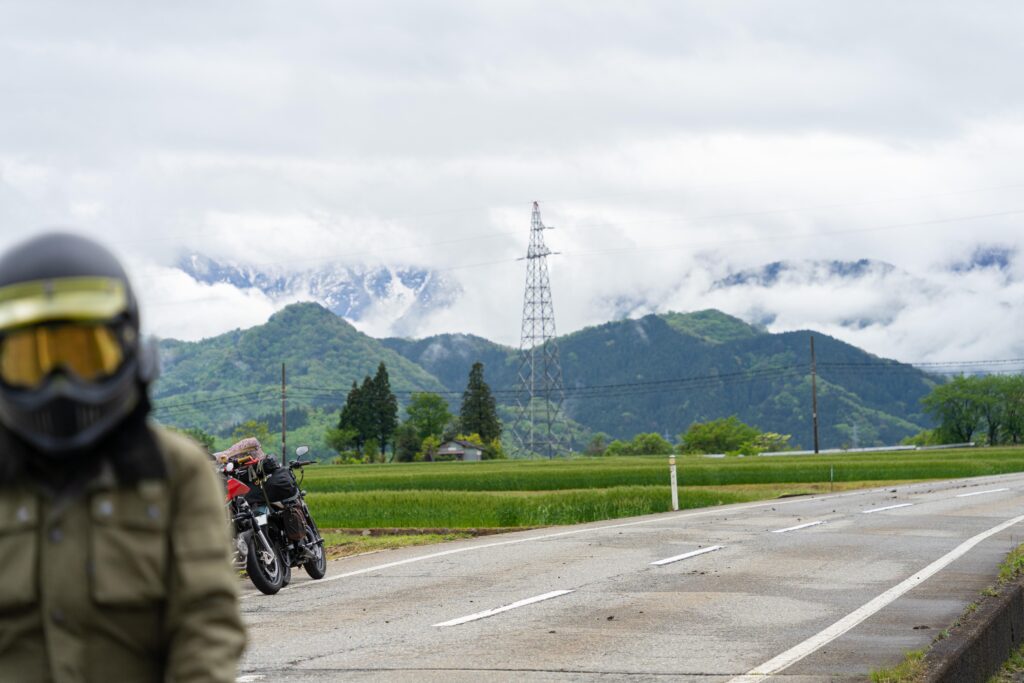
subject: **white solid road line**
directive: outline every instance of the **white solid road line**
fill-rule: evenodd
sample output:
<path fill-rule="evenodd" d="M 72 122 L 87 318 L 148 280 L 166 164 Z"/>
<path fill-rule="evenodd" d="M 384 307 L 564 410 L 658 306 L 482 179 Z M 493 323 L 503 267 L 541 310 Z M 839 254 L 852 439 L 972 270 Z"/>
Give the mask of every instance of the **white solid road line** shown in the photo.
<path fill-rule="evenodd" d="M 771 533 L 785 533 L 803 529 L 823 524 L 826 523 L 823 521 L 816 521 L 782 529 L 772 530 Z"/>
<path fill-rule="evenodd" d="M 756 683 L 784 670 L 850 630 L 938 572 L 988 538 L 1024 520 L 1024 516 L 1019 516 L 1000 524 L 969 539 L 948 553 L 894 587 L 886 591 L 817 634 L 752 670 L 745 675 L 733 678 L 727 683 Z"/>
<path fill-rule="evenodd" d="M 996 489 L 983 491 L 959 494 L 955 497 L 969 497 L 973 496 L 1006 491 L 1011 490 L 1008 488 L 1000 488 Z"/>
<path fill-rule="evenodd" d="M 469 622 L 485 618 L 521 607 L 558 597 L 575 592 L 572 590 L 557 590 L 537 596 L 518 601 L 508 605 L 462 617 L 448 621 L 434 624 L 435 627 L 443 627 L 456 626 Z"/>
<path fill-rule="evenodd" d="M 883 511 L 890 510 L 912 506 L 912 503 L 902 503 L 904 504 L 899 504 L 883 507 L 865 510 L 862 511 L 862 514 L 869 514 Z"/>
<path fill-rule="evenodd" d="M 682 560 L 694 557 L 719 550 L 724 547 L 716 545 L 706 548 L 700 549 L 686 553 L 650 563 L 651 565 L 660 566 L 676 562 Z"/>

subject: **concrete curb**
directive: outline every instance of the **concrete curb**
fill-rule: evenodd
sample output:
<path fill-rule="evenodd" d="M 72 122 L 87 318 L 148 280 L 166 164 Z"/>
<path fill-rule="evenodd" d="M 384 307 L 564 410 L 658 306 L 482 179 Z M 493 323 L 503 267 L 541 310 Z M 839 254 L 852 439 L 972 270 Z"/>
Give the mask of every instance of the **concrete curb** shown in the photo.
<path fill-rule="evenodd" d="M 925 680 L 931 683 L 985 683 L 990 677 L 998 672 L 1003 664 L 1024 641 L 1024 576 L 1002 586 L 998 596 L 985 598 L 976 611 L 964 618 L 960 625 L 951 630 L 950 636 L 934 644 L 925 657 L 926 669 Z"/>

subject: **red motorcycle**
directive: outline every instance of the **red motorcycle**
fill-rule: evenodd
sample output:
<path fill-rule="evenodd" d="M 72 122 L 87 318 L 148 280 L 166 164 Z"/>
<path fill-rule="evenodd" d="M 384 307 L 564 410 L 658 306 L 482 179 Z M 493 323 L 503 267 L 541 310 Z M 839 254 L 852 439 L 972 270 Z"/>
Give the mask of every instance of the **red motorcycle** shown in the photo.
<path fill-rule="evenodd" d="M 258 514 L 245 497 L 251 491 L 250 487 L 232 475 L 236 466 L 234 461 L 228 461 L 218 467 L 227 480 L 227 504 L 232 524 L 235 549 L 234 562 L 239 569 L 244 568 L 253 584 L 262 592 L 269 595 L 277 593 L 285 584 L 288 571 L 273 537 L 273 532 L 266 513 Z"/>

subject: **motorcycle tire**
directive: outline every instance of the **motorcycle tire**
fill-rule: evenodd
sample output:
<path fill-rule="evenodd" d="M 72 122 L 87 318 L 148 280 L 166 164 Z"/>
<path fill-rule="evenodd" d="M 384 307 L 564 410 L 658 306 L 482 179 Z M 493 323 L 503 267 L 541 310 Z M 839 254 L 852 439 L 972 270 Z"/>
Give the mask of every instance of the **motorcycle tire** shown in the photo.
<path fill-rule="evenodd" d="M 284 564 L 276 547 L 271 543 L 273 556 L 271 561 L 265 563 L 261 558 L 256 546 L 260 545 L 258 539 L 250 537 L 248 541 L 248 552 L 246 564 L 246 570 L 249 578 L 257 589 L 268 595 L 273 595 L 280 591 L 284 584 L 285 573 L 283 568 Z"/>
<path fill-rule="evenodd" d="M 315 542 L 314 549 L 315 558 L 304 563 L 303 567 L 306 572 L 312 579 L 317 580 L 323 578 L 326 573 L 326 553 L 318 530 L 308 510 L 305 510 L 308 524 L 307 535 L 311 542 Z"/>
<path fill-rule="evenodd" d="M 284 576 L 282 584 L 282 587 L 290 584 L 292 576 L 291 567 L 288 562 L 283 562 L 282 564 L 284 568 Z"/>

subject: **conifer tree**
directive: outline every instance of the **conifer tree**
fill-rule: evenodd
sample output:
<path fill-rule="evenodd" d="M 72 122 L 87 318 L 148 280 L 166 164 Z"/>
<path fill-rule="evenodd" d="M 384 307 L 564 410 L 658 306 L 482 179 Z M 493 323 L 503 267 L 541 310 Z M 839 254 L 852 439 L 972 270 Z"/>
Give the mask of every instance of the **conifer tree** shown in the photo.
<path fill-rule="evenodd" d="M 488 444 L 500 437 L 502 429 L 501 423 L 497 415 L 495 400 L 488 385 L 484 380 L 484 365 L 480 362 L 475 362 L 470 372 L 467 387 L 463 395 L 460 413 L 460 428 L 463 433 L 476 433 Z"/>
<path fill-rule="evenodd" d="M 398 407 L 397 400 L 390 388 L 389 376 L 385 364 L 381 361 L 374 379 L 369 381 L 369 402 L 372 419 L 372 437 L 378 442 L 381 455 L 385 454 L 386 447 L 392 440 L 398 426 Z"/>
<path fill-rule="evenodd" d="M 353 444 L 361 450 L 366 441 L 372 436 L 371 429 L 371 423 L 368 402 L 368 393 L 366 389 L 369 378 L 367 377 L 361 389 L 353 379 L 352 387 L 347 395 L 346 402 L 340 413 L 338 426 L 339 430 L 348 430 L 355 433 Z"/>

